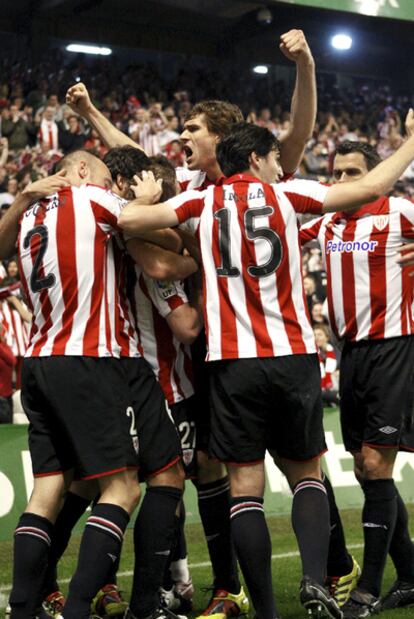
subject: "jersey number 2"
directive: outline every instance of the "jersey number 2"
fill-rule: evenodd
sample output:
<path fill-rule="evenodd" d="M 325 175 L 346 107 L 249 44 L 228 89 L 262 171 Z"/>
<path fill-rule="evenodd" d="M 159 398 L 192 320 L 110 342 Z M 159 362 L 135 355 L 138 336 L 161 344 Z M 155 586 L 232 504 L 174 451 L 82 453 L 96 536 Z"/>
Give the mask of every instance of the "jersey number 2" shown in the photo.
<path fill-rule="evenodd" d="M 270 257 L 267 262 L 261 265 L 250 265 L 246 268 L 250 276 L 259 278 L 267 276 L 275 272 L 281 263 L 283 255 L 283 250 L 280 238 L 276 231 L 268 226 L 255 227 L 254 222 L 256 217 L 270 216 L 275 210 L 270 206 L 265 206 L 247 210 L 244 216 L 244 231 L 247 238 L 252 241 L 256 239 L 264 239 L 269 243 L 271 251 Z M 213 217 L 219 221 L 219 246 L 221 261 L 221 266 L 216 269 L 217 275 L 224 277 L 238 277 L 241 271 L 231 263 L 231 238 L 230 234 L 231 214 L 230 209 L 225 207 L 215 212 Z"/>
<path fill-rule="evenodd" d="M 39 271 L 42 266 L 42 262 L 48 246 L 49 236 L 47 227 L 43 225 L 38 225 L 29 231 L 24 239 L 23 245 L 25 249 L 29 249 L 33 236 L 40 236 L 40 242 L 38 250 L 35 256 L 33 267 L 30 278 L 30 287 L 33 293 L 39 292 L 43 289 L 52 287 L 55 283 L 56 279 L 54 274 L 50 274 L 41 278 Z"/>

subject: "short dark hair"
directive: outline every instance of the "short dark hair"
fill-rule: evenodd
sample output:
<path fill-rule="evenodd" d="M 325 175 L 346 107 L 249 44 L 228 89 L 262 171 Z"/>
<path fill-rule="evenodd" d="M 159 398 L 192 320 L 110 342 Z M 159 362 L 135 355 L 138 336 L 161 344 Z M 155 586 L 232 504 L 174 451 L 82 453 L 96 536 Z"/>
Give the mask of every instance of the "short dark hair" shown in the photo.
<path fill-rule="evenodd" d="M 116 181 L 118 175 L 130 181 L 132 181 L 134 175 L 144 170 L 149 169 L 150 163 L 150 159 L 141 149 L 128 145 L 123 146 L 110 149 L 104 156 L 103 161 L 107 166 L 110 171 L 113 181 Z"/>
<path fill-rule="evenodd" d="M 238 124 L 233 127 L 230 134 L 222 139 L 217 145 L 217 160 L 224 175 L 228 177 L 234 174 L 243 172 L 250 167 L 249 157 L 253 151 L 260 157 L 265 157 L 273 150 L 279 150 L 279 142 L 275 136 L 266 128 L 249 123 L 244 122 Z"/>
<path fill-rule="evenodd" d="M 335 155 L 345 155 L 357 152 L 362 154 L 366 163 L 368 171 L 377 166 L 381 162 L 381 158 L 377 151 L 375 147 L 365 142 L 359 141 L 352 141 L 348 140 L 339 144 L 336 148 Z"/>
<path fill-rule="evenodd" d="M 207 100 L 196 103 L 185 117 L 185 122 L 192 119 L 196 116 L 200 115 L 204 115 L 206 124 L 209 132 L 217 135 L 222 138 L 228 135 L 235 124 L 243 122 L 243 114 L 238 106 L 227 101 L 215 100 Z"/>
<path fill-rule="evenodd" d="M 163 182 L 162 187 L 162 193 L 159 201 L 162 202 L 166 201 L 173 197 L 177 194 L 177 188 L 176 183 L 177 181 L 175 168 L 169 160 L 164 155 L 156 155 L 149 158 L 150 163 L 149 170 L 153 172 L 155 179 L 162 179 Z"/>

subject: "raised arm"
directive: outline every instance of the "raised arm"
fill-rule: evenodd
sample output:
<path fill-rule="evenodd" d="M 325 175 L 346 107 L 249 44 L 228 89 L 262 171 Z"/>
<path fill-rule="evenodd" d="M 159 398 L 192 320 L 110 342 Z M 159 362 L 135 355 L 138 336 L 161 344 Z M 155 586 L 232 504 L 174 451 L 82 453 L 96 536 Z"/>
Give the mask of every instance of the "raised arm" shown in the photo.
<path fill-rule="evenodd" d="M 314 59 L 303 32 L 299 30 L 291 30 L 281 36 L 280 49 L 286 57 L 296 63 L 296 82 L 291 104 L 291 117 L 290 128 L 286 135 L 281 139 L 281 151 L 280 162 L 285 174 L 293 173 L 298 167 L 302 159 L 306 144 L 312 136 L 316 118 L 317 104 L 317 95 Z"/>
<path fill-rule="evenodd" d="M 406 127 L 410 129 L 409 137 L 392 155 L 375 167 L 361 179 L 356 181 L 344 183 L 339 183 L 330 187 L 323 203 L 323 211 L 327 212 L 351 209 L 376 199 L 390 191 L 395 183 L 414 158 L 414 133 L 411 128 L 414 128 L 414 112 L 411 108 L 407 114 L 406 123 Z"/>
<path fill-rule="evenodd" d="M 108 148 L 112 148 L 127 145 L 143 150 L 140 145 L 114 126 L 93 104 L 85 85 L 80 82 L 69 88 L 66 94 L 66 101 L 72 110 L 84 118 L 97 132 L 102 140 Z"/>

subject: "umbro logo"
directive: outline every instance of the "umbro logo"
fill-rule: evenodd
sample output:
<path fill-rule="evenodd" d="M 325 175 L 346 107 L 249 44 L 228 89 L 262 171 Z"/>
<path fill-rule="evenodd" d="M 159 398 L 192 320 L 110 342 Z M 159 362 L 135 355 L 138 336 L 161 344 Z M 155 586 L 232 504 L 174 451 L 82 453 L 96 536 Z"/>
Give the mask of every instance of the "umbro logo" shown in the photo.
<path fill-rule="evenodd" d="M 117 559 L 117 556 L 114 555 L 110 553 L 107 553 L 107 557 L 108 555 L 114 563 Z"/>
<path fill-rule="evenodd" d="M 387 435 L 397 432 L 397 429 L 393 427 L 389 426 L 385 426 L 381 428 L 380 427 L 379 431 Z"/>

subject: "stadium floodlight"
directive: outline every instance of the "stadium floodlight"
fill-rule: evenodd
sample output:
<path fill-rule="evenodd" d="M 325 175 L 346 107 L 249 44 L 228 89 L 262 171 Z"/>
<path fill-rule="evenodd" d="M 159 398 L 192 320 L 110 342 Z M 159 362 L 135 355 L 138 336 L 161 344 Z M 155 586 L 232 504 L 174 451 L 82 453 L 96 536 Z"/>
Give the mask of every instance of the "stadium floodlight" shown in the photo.
<path fill-rule="evenodd" d="M 254 67 L 252 69 L 254 73 L 262 75 L 266 75 L 268 72 L 268 67 L 265 65 L 258 65 Z"/>
<path fill-rule="evenodd" d="M 335 35 L 331 38 L 331 43 L 332 47 L 338 50 L 348 50 L 352 47 L 352 43 L 353 43 L 352 39 L 348 34 L 340 33 Z"/>
<path fill-rule="evenodd" d="M 71 44 L 66 46 L 66 50 L 70 52 L 87 54 L 100 55 L 106 56 L 112 54 L 112 50 L 107 47 L 103 47 L 86 44 Z"/>

